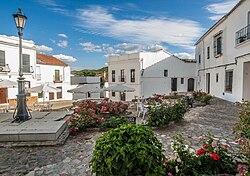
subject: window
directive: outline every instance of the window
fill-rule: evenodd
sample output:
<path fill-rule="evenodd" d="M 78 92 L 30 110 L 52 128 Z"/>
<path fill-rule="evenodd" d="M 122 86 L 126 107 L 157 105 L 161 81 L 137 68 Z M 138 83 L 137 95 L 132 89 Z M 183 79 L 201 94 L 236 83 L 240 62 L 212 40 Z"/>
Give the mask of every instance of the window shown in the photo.
<path fill-rule="evenodd" d="M 216 83 L 218 83 L 219 75 L 220 74 L 216 73 Z"/>
<path fill-rule="evenodd" d="M 135 82 L 135 69 L 132 69 L 130 70 L 131 74 L 131 82 Z"/>
<path fill-rule="evenodd" d="M 164 77 L 168 77 L 168 70 L 164 70 Z"/>
<path fill-rule="evenodd" d="M 28 73 L 30 73 L 30 55 L 25 54 L 21 55 L 23 56 L 23 72 Z"/>
<path fill-rule="evenodd" d="M 214 56 L 217 57 L 221 56 L 222 54 L 222 32 L 221 32 L 215 36 L 214 37 Z"/>
<path fill-rule="evenodd" d="M 62 87 L 56 87 L 61 90 L 60 92 L 57 92 L 57 99 L 61 99 L 62 98 Z"/>
<path fill-rule="evenodd" d="M 207 59 L 210 59 L 210 47 L 208 45 L 207 50 Z"/>
<path fill-rule="evenodd" d="M 115 97 L 115 92 L 112 92 L 112 97 Z"/>
<path fill-rule="evenodd" d="M 25 89 L 29 89 L 31 86 L 30 85 L 30 81 L 24 81 L 24 85 Z M 26 96 L 31 96 L 31 93 L 26 93 Z"/>
<path fill-rule="evenodd" d="M 181 78 L 181 84 L 184 84 L 184 78 Z"/>
<path fill-rule="evenodd" d="M 55 93 L 51 92 L 49 94 L 49 100 L 54 100 L 54 94 Z"/>
<path fill-rule="evenodd" d="M 125 80 L 124 73 L 124 69 L 121 70 L 121 75 L 120 82 L 124 82 Z"/>
<path fill-rule="evenodd" d="M 226 71 L 225 86 L 225 91 L 228 92 L 232 92 L 233 78 L 233 72 L 231 69 L 230 71 Z"/>
<path fill-rule="evenodd" d="M 246 24 L 250 25 L 250 10 L 248 13 L 248 23 Z"/>
<path fill-rule="evenodd" d="M 115 70 L 112 70 L 112 82 L 115 82 Z"/>
<path fill-rule="evenodd" d="M 5 66 L 5 51 L 0 51 L 0 66 Z"/>
<path fill-rule="evenodd" d="M 55 70 L 55 74 L 54 81 L 56 82 L 60 82 L 60 70 Z"/>
<path fill-rule="evenodd" d="M 38 94 L 38 98 L 43 98 L 43 92 L 39 93 Z"/>
<path fill-rule="evenodd" d="M 201 55 L 199 54 L 198 62 L 200 65 L 201 61 Z"/>

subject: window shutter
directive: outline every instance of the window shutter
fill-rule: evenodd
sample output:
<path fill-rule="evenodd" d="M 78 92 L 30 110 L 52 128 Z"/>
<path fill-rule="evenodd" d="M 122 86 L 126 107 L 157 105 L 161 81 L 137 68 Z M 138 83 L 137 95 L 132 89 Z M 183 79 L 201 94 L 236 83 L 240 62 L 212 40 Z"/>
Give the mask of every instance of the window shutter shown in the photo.
<path fill-rule="evenodd" d="M 23 55 L 23 72 L 29 73 L 30 71 L 30 55 L 24 54 Z"/>
<path fill-rule="evenodd" d="M 0 51 L 0 66 L 5 66 L 5 51 Z"/>

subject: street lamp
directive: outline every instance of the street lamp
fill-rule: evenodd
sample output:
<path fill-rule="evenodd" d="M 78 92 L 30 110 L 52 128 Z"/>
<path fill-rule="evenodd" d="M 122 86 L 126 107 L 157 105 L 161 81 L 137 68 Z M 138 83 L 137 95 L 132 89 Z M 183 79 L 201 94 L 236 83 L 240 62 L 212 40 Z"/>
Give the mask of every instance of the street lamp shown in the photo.
<path fill-rule="evenodd" d="M 25 121 L 30 119 L 31 117 L 28 113 L 26 102 L 25 86 L 24 82 L 25 78 L 23 76 L 23 66 L 22 47 L 22 41 L 23 33 L 22 31 L 25 25 L 27 18 L 22 12 L 23 11 L 19 8 L 17 13 L 13 15 L 16 26 L 18 30 L 19 42 L 19 70 L 18 85 L 17 105 L 17 113 L 16 111 L 15 111 L 13 116 L 16 121 Z M 15 113 L 16 112 L 16 115 Z"/>

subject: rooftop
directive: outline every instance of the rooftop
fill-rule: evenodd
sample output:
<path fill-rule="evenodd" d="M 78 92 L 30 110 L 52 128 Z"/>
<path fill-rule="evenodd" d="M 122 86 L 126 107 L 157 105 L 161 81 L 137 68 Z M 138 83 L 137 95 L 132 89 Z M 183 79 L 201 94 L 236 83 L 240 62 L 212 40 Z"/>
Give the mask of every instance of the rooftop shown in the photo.
<path fill-rule="evenodd" d="M 63 66 L 65 67 L 69 65 L 60 60 L 50 55 L 42 54 L 37 54 L 37 64 L 52 65 Z"/>

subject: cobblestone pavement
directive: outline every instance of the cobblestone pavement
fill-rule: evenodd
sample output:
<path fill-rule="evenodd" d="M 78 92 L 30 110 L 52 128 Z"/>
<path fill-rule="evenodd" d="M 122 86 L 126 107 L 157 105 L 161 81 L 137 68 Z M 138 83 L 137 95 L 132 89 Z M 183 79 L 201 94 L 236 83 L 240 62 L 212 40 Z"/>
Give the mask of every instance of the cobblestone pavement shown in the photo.
<path fill-rule="evenodd" d="M 88 131 L 76 136 L 70 136 L 65 145 L 61 146 L 33 147 L 4 148 L 0 148 L 0 175 L 8 176 L 11 175 L 23 175 L 28 174 L 29 176 L 36 175 L 41 176 L 39 175 L 64 176 L 76 175 L 87 176 L 92 174 L 89 165 L 96 140 L 101 134 L 101 132 L 93 131 Z M 231 129 L 232 127 L 238 119 L 238 114 L 240 107 L 228 102 L 218 99 L 214 99 L 210 105 L 203 107 L 192 108 L 185 116 L 185 120 L 181 122 L 164 128 L 154 129 L 155 132 L 159 140 L 164 144 L 164 148 L 169 157 L 171 152 L 169 145 L 171 141 L 171 137 L 177 132 L 182 133 L 185 138 L 189 141 L 191 146 L 195 148 L 199 147 L 199 140 L 206 132 L 208 130 L 218 138 L 223 137 L 230 141 L 234 139 Z"/>

